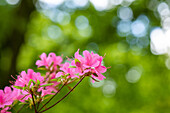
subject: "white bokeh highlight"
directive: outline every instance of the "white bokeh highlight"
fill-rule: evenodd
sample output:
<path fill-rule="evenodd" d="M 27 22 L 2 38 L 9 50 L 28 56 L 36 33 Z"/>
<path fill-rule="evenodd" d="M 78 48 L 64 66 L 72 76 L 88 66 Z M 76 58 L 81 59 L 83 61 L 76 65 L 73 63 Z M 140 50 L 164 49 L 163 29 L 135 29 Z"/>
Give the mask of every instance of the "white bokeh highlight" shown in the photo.
<path fill-rule="evenodd" d="M 19 0 L 6 0 L 7 3 L 11 5 L 16 5 L 21 1 Z"/>
<path fill-rule="evenodd" d="M 96 10 L 101 11 L 102 11 L 107 9 L 109 4 L 109 0 L 90 0 L 90 1 L 94 6 Z"/>
<path fill-rule="evenodd" d="M 120 7 L 118 10 L 118 15 L 120 19 L 125 20 L 131 20 L 133 17 L 133 13 L 131 8 L 129 7 Z"/>
<path fill-rule="evenodd" d="M 105 80 L 105 82 L 102 89 L 103 91 L 104 96 L 107 97 L 111 97 L 115 95 L 116 91 L 116 86 L 117 88 L 115 81 L 111 80 Z"/>
<path fill-rule="evenodd" d="M 141 77 L 142 73 L 142 69 L 140 67 L 136 66 L 134 67 L 133 67 L 127 72 L 126 76 L 125 76 L 127 81 L 130 83 L 134 83 L 138 82 Z"/>
<path fill-rule="evenodd" d="M 88 28 L 89 24 L 89 22 L 87 18 L 85 16 L 81 15 L 82 16 L 78 16 L 75 21 L 75 23 L 76 27 L 80 30 L 84 30 L 84 29 Z"/>
<path fill-rule="evenodd" d="M 151 45 L 151 52 L 156 55 L 167 54 L 165 53 L 170 54 L 170 30 L 166 31 L 159 27 L 154 28 L 151 32 L 150 35 L 151 43 L 150 41 Z"/>

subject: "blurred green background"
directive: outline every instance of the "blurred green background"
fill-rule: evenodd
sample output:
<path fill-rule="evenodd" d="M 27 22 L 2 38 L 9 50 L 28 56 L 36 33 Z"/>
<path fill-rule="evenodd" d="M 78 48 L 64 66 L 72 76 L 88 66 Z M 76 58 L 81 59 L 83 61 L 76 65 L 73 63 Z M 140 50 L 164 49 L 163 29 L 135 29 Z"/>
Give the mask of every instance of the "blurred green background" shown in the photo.
<path fill-rule="evenodd" d="M 23 70 L 30 68 L 36 69 L 35 63 L 39 56 L 43 52 L 54 52 L 58 55 L 63 55 L 64 58 L 68 57 L 72 57 L 79 47 L 81 54 L 83 50 L 91 50 L 103 56 L 106 54 L 104 61 L 105 66 L 110 67 L 104 75 L 108 78 L 103 81 L 98 83 L 92 84 L 87 77 L 64 101 L 45 113 L 131 113 L 170 113 L 170 60 L 169 56 L 170 52 L 170 12 L 169 8 L 170 4 L 170 0 L 0 0 L 0 77 L 0 88 L 4 89 L 5 85 L 9 85 L 9 80 L 13 80 L 9 75 L 16 75 Z M 24 108 L 23 112 L 31 113 L 29 109 Z M 65 89 L 58 98 L 66 93 L 67 89 Z"/>

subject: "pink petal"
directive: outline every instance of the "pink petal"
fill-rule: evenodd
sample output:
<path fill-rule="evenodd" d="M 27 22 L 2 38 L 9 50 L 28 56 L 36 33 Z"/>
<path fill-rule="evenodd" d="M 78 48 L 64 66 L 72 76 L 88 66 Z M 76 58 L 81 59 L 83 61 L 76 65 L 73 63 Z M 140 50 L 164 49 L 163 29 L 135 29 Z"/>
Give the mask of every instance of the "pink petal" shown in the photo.
<path fill-rule="evenodd" d="M 46 53 L 42 53 L 40 56 L 41 59 L 46 59 L 47 57 Z"/>
<path fill-rule="evenodd" d="M 7 93 L 11 93 L 11 88 L 7 86 L 4 88 L 4 92 Z"/>
<path fill-rule="evenodd" d="M 104 66 L 100 66 L 96 68 L 95 69 L 100 73 L 105 73 L 107 70 L 108 69 Z"/>
<path fill-rule="evenodd" d="M 55 77 L 57 78 L 62 76 L 63 74 L 63 72 L 58 72 Z"/>
<path fill-rule="evenodd" d="M 44 65 L 42 61 L 41 60 L 37 60 L 36 63 L 37 66 L 40 67 Z"/>
<path fill-rule="evenodd" d="M 92 59 L 92 57 L 90 53 L 88 53 L 90 52 L 86 50 L 82 52 L 84 53 L 83 54 L 86 60 L 86 63 L 90 63 Z"/>

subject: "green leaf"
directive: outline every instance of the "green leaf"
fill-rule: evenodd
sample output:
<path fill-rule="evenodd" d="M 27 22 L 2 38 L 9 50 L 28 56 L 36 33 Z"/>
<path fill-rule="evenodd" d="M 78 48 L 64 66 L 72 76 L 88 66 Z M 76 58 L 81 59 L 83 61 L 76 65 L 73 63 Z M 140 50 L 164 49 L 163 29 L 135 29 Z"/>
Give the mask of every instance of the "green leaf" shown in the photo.
<path fill-rule="evenodd" d="M 27 88 L 28 87 L 23 87 L 22 90 L 26 90 Z"/>
<path fill-rule="evenodd" d="M 69 76 L 71 74 L 68 73 L 64 76 Z"/>
<path fill-rule="evenodd" d="M 50 81 L 58 81 L 60 79 L 53 79 Z"/>
<path fill-rule="evenodd" d="M 69 66 L 69 68 L 76 68 L 76 66 Z"/>
<path fill-rule="evenodd" d="M 31 83 L 32 81 L 35 86 L 36 82 L 34 80 L 30 79 L 27 87 L 29 90 Z M 38 82 L 38 81 L 37 80 L 37 82 Z"/>
<path fill-rule="evenodd" d="M 30 79 L 33 83 L 35 86 L 36 82 L 34 80 Z"/>
<path fill-rule="evenodd" d="M 25 102 L 20 102 L 19 105 L 20 105 L 29 104 Z"/>
<path fill-rule="evenodd" d="M 40 85 L 40 81 L 38 79 L 37 81 L 37 85 L 39 86 Z"/>
<path fill-rule="evenodd" d="M 44 87 L 48 86 L 53 85 L 53 83 L 49 83 L 49 84 L 42 85 L 39 87 Z"/>
<path fill-rule="evenodd" d="M 24 87 L 18 86 L 12 86 L 18 89 L 22 89 Z"/>
<path fill-rule="evenodd" d="M 48 70 L 44 67 L 40 67 L 37 69 L 42 70 Z"/>
<path fill-rule="evenodd" d="M 31 80 L 30 78 L 28 85 L 28 89 L 30 87 L 31 83 L 32 78 Z"/>
<path fill-rule="evenodd" d="M 79 60 L 75 58 L 75 63 L 79 62 L 80 64 L 80 61 Z"/>

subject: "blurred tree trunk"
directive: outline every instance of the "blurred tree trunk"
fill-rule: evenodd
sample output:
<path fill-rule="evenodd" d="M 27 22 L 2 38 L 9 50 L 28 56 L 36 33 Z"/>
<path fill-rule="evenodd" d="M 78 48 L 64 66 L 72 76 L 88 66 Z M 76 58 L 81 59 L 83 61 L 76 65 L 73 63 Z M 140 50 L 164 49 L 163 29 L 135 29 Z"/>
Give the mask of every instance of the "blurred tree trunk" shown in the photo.
<path fill-rule="evenodd" d="M 19 6 L 13 9 L 14 11 L 13 18 L 11 18 L 11 20 L 13 24 L 9 26 L 10 31 L 11 30 L 5 40 L 6 40 L 5 43 L 2 44 L 2 50 L 8 48 L 12 51 L 12 55 L 10 68 L 8 72 L 3 73 L 1 69 L 0 71 L 2 72 L 1 75 L 2 77 L 3 75 L 3 79 L 0 79 L 0 88 L 1 88 L 9 84 L 8 80 L 12 80 L 13 79 L 9 76 L 11 75 L 15 75 L 17 74 L 16 71 L 17 58 L 20 51 L 20 48 L 24 42 L 24 36 L 27 30 L 27 26 L 29 22 L 30 18 L 30 14 L 35 10 L 35 7 L 32 0 L 22 0 Z"/>

